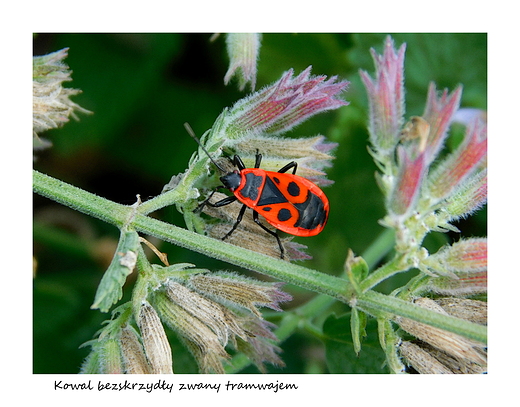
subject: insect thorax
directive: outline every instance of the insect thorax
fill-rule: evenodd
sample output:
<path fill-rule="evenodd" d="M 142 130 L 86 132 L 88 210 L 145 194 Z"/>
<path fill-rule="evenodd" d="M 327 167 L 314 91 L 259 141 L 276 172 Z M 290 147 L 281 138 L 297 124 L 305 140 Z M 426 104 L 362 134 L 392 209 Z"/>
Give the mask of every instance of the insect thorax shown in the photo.
<path fill-rule="evenodd" d="M 227 189 L 234 190 L 240 186 L 241 180 L 242 179 L 240 174 L 236 172 L 231 172 L 219 178 L 223 184 Z"/>

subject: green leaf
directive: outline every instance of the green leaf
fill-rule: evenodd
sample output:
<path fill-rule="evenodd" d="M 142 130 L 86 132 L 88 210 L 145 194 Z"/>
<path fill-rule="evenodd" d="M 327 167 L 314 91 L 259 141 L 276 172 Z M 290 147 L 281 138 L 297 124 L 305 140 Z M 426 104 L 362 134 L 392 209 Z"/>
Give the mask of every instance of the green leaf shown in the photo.
<path fill-rule="evenodd" d="M 354 277 L 357 281 L 361 281 L 367 277 L 369 270 L 367 262 L 361 257 L 357 256 L 359 257 L 354 257 L 351 264 L 350 265 L 352 273 Z"/>
<path fill-rule="evenodd" d="M 385 356 L 380 347 L 377 335 L 377 325 L 375 320 L 371 319 L 368 321 L 367 328 L 368 333 L 363 344 L 363 347 L 358 356 L 355 351 L 351 333 L 349 319 L 351 314 L 346 314 L 340 317 L 333 315 L 329 316 L 324 324 L 323 331 L 326 338 L 325 340 L 327 365 L 331 373 L 387 373 L 383 367 L 385 360 Z"/>
<path fill-rule="evenodd" d="M 92 309 L 99 309 L 103 312 L 108 312 L 111 306 L 122 298 L 122 288 L 126 280 L 127 276 L 131 274 L 135 266 L 137 257 L 137 247 L 139 244 L 139 235 L 134 231 L 129 232 L 122 232 L 116 252 L 109 267 L 106 271 L 98 287 Z"/>
<path fill-rule="evenodd" d="M 345 271 L 356 292 L 360 292 L 359 283 L 367 277 L 369 270 L 367 262 L 361 257 L 355 257 L 353 252 L 349 248 L 347 259 L 345 265 Z"/>
<path fill-rule="evenodd" d="M 366 330 L 365 330 L 367 322 L 367 315 L 363 312 L 360 311 L 356 308 L 352 308 L 351 319 L 351 331 L 353 340 L 354 350 L 358 356 L 361 349 L 361 342 L 363 338 L 367 336 Z"/>

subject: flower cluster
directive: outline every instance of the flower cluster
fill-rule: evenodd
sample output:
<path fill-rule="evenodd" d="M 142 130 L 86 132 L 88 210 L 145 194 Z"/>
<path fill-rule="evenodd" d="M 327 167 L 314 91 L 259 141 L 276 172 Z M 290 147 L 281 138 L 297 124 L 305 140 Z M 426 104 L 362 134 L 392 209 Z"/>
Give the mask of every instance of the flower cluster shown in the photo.
<path fill-rule="evenodd" d="M 141 274 L 132 303 L 126 303 L 114 310 L 112 320 L 100 331 L 98 339 L 89 343 L 93 348 L 82 369 L 82 373 L 173 373 L 173 357 L 163 324 L 171 328 L 194 356 L 202 373 L 224 373 L 224 361 L 230 357 L 225 347 L 230 346 L 249 357 L 261 371 L 265 371 L 264 362 L 283 367 L 283 363 L 277 353 L 281 350 L 273 343 L 278 339 L 271 331 L 274 325 L 264 320 L 258 307 L 262 306 L 281 311 L 279 304 L 290 300 L 291 296 L 280 290 L 282 283 L 266 283 L 225 272 L 210 273 L 197 269 L 185 270 L 186 265 L 176 265 L 168 267 L 154 267 L 154 273 L 146 277 Z M 131 324 L 132 318 L 137 322 L 138 332 Z"/>
<path fill-rule="evenodd" d="M 403 86 L 404 70 L 403 66 L 405 45 L 396 51 L 390 36 L 385 42 L 385 50 L 382 56 L 373 53 L 376 65 L 376 79 L 371 78 L 365 71 L 360 73 L 369 95 L 370 111 L 369 130 L 373 156 L 381 171 L 378 181 L 386 198 L 387 215 L 381 223 L 396 230 L 398 251 L 416 256 L 417 261 L 424 257 L 418 250 L 426 234 L 431 231 L 457 230 L 450 222 L 469 215 L 484 205 L 486 201 L 487 175 L 485 166 L 487 154 L 487 126 L 481 117 L 476 117 L 469 123 L 463 140 L 453 152 L 444 157 L 439 156 L 448 134 L 448 129 L 458 110 L 462 91 L 460 86 L 450 94 L 445 90 L 439 96 L 434 84 L 430 84 L 425 111 L 421 117 L 413 117 L 404 126 L 404 95 Z"/>
<path fill-rule="evenodd" d="M 223 167 L 229 164 L 228 160 L 218 159 L 222 152 L 239 154 L 247 167 L 254 167 L 256 151 L 263 155 L 262 168 L 271 171 L 277 171 L 289 162 L 294 161 L 298 164 L 297 174 L 323 186 L 331 184 L 323 170 L 330 165 L 330 161 L 334 158 L 330 153 L 337 143 L 326 142 L 324 136 L 319 135 L 311 138 L 284 138 L 280 136 L 314 115 L 326 111 L 338 108 L 348 103 L 338 97 L 346 88 L 349 82 L 337 81 L 337 77 L 311 76 L 311 66 L 295 77 L 291 69 L 283 74 L 280 80 L 240 100 L 232 107 L 223 111 L 212 128 L 203 135 L 201 142 L 212 157 Z M 200 195 L 199 186 L 206 189 L 214 189 L 217 185 L 215 178 L 208 178 L 205 173 L 200 172 L 201 164 L 209 168 L 213 166 L 205 152 L 200 151 L 197 158 L 192 158 L 190 168 L 176 184 L 168 189 L 177 188 L 177 192 L 190 185 L 197 186 L 197 193 L 185 192 L 186 204 L 181 207 L 188 226 L 200 232 L 205 232 L 221 238 L 225 233 L 212 223 L 201 223 L 199 219 L 193 219 L 194 199 Z M 257 225 L 251 230 L 244 224 L 229 242 L 266 253 L 274 252 L 271 247 L 276 247 L 275 239 L 269 239 L 267 246 L 259 245 L 259 235 L 264 234 Z M 206 207 L 205 211 L 212 216 L 231 222 L 236 218 L 236 206 L 230 205 L 216 210 Z M 288 255 L 286 259 L 302 259 L 308 257 L 300 250 L 301 246 L 292 243 L 286 246 Z M 191 180 L 194 174 L 198 174 L 198 178 Z"/>
<path fill-rule="evenodd" d="M 69 98 L 80 93 L 80 90 L 67 88 L 63 88 L 63 82 L 67 81 L 71 81 L 71 72 L 68 67 L 62 62 L 67 56 L 68 49 L 66 48 L 59 51 L 43 56 L 33 57 L 33 138 L 34 148 L 44 148 L 50 146 L 49 142 L 39 138 L 38 134 L 50 129 L 58 127 L 68 122 L 70 116 L 78 120 L 74 112 L 92 113 L 73 102 Z"/>
<path fill-rule="evenodd" d="M 465 296 L 485 293 L 487 282 L 487 238 L 462 239 L 431 254 L 422 245 L 425 236 L 432 231 L 459 231 L 453 222 L 474 213 L 487 202 L 487 129 L 485 113 L 458 109 L 463 91 L 460 85 L 450 94 L 446 89 L 439 94 L 433 82 L 429 87 L 425 110 L 422 116 L 411 117 L 405 124 L 404 111 L 404 44 L 396 51 L 392 39 L 387 37 L 382 56 L 372 51 L 376 67 L 375 79 L 362 70 L 361 76 L 367 90 L 370 105 L 369 130 L 372 154 L 380 170 L 378 181 L 385 198 L 387 214 L 380 223 L 395 230 L 397 259 L 393 273 L 405 271 L 415 266 L 424 273 L 396 292 L 402 298 L 411 300 L 423 294 L 452 296 L 438 301 L 447 301 L 453 304 Z M 402 318 L 395 318 L 400 327 L 417 338 L 415 342 L 403 342 L 400 347 L 401 356 L 420 372 L 482 372 L 486 363 L 484 346 L 439 329 Z M 448 154 L 441 155 L 451 125 L 456 119 L 467 127 L 461 143 Z M 414 301 L 417 305 L 448 316 L 451 312 L 445 305 L 424 298 Z M 479 307 L 485 307 L 485 303 L 479 302 Z M 455 360 L 465 366 L 456 365 Z"/>

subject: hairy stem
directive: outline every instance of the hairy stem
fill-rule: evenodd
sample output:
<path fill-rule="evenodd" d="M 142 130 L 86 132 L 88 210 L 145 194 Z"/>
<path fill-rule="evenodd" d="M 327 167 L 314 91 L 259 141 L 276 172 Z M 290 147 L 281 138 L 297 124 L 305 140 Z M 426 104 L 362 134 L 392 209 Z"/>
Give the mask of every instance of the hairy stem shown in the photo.
<path fill-rule="evenodd" d="M 475 324 L 468 321 L 431 311 L 395 297 L 388 296 L 372 291 L 367 291 L 357 299 L 356 306 L 370 314 L 378 316 L 385 312 L 391 320 L 395 316 L 399 316 L 407 318 L 457 334 L 477 341 L 485 344 L 487 340 L 487 327 L 482 325 Z"/>
<path fill-rule="evenodd" d="M 387 263 L 377 269 L 373 272 L 368 275 L 360 284 L 360 288 L 363 293 L 374 287 L 381 282 L 385 280 L 395 274 L 401 272 L 406 271 L 408 267 L 403 267 L 403 255 L 397 255 L 396 257 Z"/>
<path fill-rule="evenodd" d="M 436 313 L 397 298 L 388 296 L 372 291 L 364 292 L 356 298 L 350 298 L 353 291 L 349 281 L 277 259 L 215 239 L 198 234 L 138 213 L 135 205 L 129 206 L 121 205 L 100 197 L 34 170 L 33 175 L 33 188 L 35 192 L 84 213 L 103 220 L 120 228 L 134 229 L 180 246 L 281 280 L 334 298 L 348 304 L 355 300 L 357 307 L 373 315 L 388 313 L 392 316 L 401 316 L 421 322 L 483 342 L 486 337 L 486 327 Z M 366 286 L 373 286 L 372 282 Z"/>

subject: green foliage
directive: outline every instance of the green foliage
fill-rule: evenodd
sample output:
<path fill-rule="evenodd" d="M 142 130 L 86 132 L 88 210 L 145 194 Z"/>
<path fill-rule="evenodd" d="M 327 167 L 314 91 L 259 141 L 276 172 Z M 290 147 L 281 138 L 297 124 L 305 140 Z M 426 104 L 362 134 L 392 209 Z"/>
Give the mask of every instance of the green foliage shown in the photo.
<path fill-rule="evenodd" d="M 122 288 L 126 281 L 126 279 L 133 271 L 136 263 L 139 240 L 138 234 L 135 231 L 131 232 L 122 232 L 116 251 L 112 260 L 100 283 L 94 300 L 94 304 L 90 307 L 93 309 L 99 309 L 103 312 L 108 312 L 109 309 L 122 298 L 123 292 Z"/>

